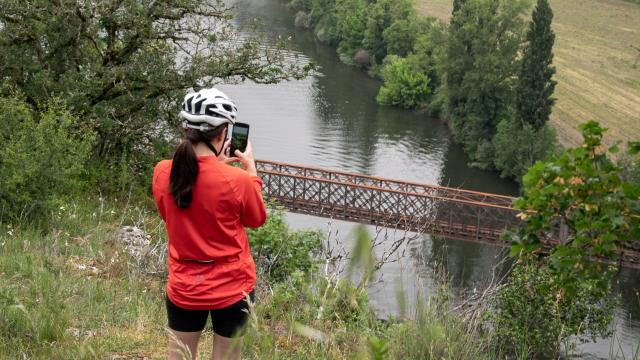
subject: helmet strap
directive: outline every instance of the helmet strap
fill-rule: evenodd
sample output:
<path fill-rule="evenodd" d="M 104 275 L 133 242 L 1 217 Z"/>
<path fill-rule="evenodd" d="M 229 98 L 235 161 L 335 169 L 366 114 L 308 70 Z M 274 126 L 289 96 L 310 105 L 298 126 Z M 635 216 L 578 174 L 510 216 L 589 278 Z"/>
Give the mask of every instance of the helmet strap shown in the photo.
<path fill-rule="evenodd" d="M 224 145 L 227 139 L 228 131 L 228 124 L 225 128 L 225 136 L 221 146 L 219 150 L 215 149 L 215 147 L 206 138 L 203 132 L 201 131 L 199 132 L 202 142 L 214 153 L 216 157 L 220 154 L 221 154 L 224 147 Z"/>

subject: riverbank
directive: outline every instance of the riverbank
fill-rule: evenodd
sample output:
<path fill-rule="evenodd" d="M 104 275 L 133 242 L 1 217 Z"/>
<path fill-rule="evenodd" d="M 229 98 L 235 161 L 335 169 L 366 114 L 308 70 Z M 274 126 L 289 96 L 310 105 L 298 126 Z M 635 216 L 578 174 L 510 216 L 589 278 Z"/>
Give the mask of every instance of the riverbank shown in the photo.
<path fill-rule="evenodd" d="M 605 136 L 605 143 L 610 145 L 617 140 L 636 140 L 640 130 L 640 52 L 633 47 L 640 48 L 638 41 L 640 37 L 640 5 L 621 0 L 581 0 L 577 1 L 549 0 L 554 13 L 553 29 L 556 34 L 556 42 L 554 48 L 554 63 L 557 69 L 555 78 L 558 83 L 555 93 L 557 100 L 550 120 L 558 135 L 559 141 L 566 147 L 577 146 L 582 139 L 576 125 L 592 119 L 596 120 L 610 129 Z M 415 0 L 414 5 L 419 15 L 426 16 L 433 16 L 448 22 L 451 15 L 452 0 Z"/>

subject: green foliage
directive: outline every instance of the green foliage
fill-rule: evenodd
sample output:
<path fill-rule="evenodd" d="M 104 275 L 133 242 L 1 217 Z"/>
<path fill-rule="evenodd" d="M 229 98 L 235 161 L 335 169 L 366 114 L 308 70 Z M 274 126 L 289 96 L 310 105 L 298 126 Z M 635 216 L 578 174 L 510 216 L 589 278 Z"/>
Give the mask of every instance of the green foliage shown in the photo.
<path fill-rule="evenodd" d="M 102 359 L 125 354 L 144 354 L 149 357 L 163 357 L 166 347 L 164 300 L 164 277 L 158 276 L 135 276 L 149 269 L 140 269 L 119 242 L 114 241 L 113 231 L 124 223 L 143 222 L 151 229 L 158 229 L 152 234 L 154 242 L 159 240 L 158 233 L 164 232 L 157 212 L 153 210 L 151 219 L 139 208 L 133 209 L 111 199 L 98 199 L 97 194 L 82 194 L 68 199 L 53 215 L 51 231 L 43 232 L 40 228 L 24 223 L 13 226 L 0 225 L 0 359 Z M 151 356 L 141 348 L 154 349 L 155 356 Z M 166 267 L 166 257 L 159 261 L 162 267 Z M 139 326 L 144 326 L 145 332 L 139 332 Z"/>
<path fill-rule="evenodd" d="M 387 47 L 387 53 L 404 57 L 408 55 L 413 49 L 417 34 L 417 21 L 412 18 L 404 19 L 397 20 L 382 32 L 383 40 Z"/>
<path fill-rule="evenodd" d="M 336 30 L 340 35 L 340 40 L 337 51 L 341 56 L 341 58 L 347 58 L 347 62 L 351 62 L 356 51 L 362 48 L 362 42 L 367 19 L 367 4 L 365 0 L 336 0 Z"/>
<path fill-rule="evenodd" d="M 65 100 L 69 111 L 98 132 L 94 149 L 96 157 L 107 161 L 120 159 L 124 153 L 128 154 L 130 167 L 138 164 L 138 155 L 153 152 L 152 143 L 174 129 L 177 124 L 176 112 L 187 89 L 204 87 L 229 79 L 250 79 L 259 83 L 273 83 L 284 79 L 305 77 L 311 67 L 301 67 L 284 59 L 282 44 L 268 50 L 268 57 L 259 39 L 251 38 L 235 41 L 236 33 L 231 23 L 231 10 L 221 1 L 178 0 L 169 2 L 142 0 L 97 2 L 88 0 L 53 2 L 45 0 L 28 1 L 8 0 L 0 2 L 0 76 L 8 89 L 18 90 L 26 97 L 26 101 L 33 110 L 43 108 L 54 96 Z M 187 21 L 206 17 L 208 21 Z"/>
<path fill-rule="evenodd" d="M 494 302 L 494 311 L 490 314 L 491 332 L 491 343 L 498 353 L 516 358 L 528 359 L 533 358 L 556 358 L 560 349 L 560 344 L 568 341 L 570 337 L 584 341 L 600 336 L 605 337 L 610 336 L 613 329 L 611 325 L 616 300 L 607 296 L 607 291 L 597 290 L 589 280 L 581 283 L 577 293 L 571 297 L 564 296 L 564 290 L 559 288 L 548 268 L 537 264 L 517 265 L 504 284 L 499 287 Z"/>
<path fill-rule="evenodd" d="M 535 131 L 539 130 L 547 123 L 555 101 L 552 97 L 556 83 L 552 78 L 555 73 L 555 67 L 552 66 L 555 35 L 551 27 L 553 12 L 547 0 L 538 0 L 532 14 L 532 20 L 526 36 L 527 44 L 523 53 L 522 66 L 518 78 L 516 106 L 519 120 L 530 124 Z"/>
<path fill-rule="evenodd" d="M 567 150 L 558 157 L 545 163 L 537 162 L 523 178 L 524 195 L 515 201 L 515 207 L 521 211 L 520 217 L 525 221 L 517 233 L 512 235 L 512 253 L 525 260 L 534 257 L 535 252 L 542 247 L 547 234 L 555 229 L 559 222 L 568 228 L 566 239 L 552 249 L 549 258 L 550 269 L 559 286 L 573 296 L 583 282 L 593 282 L 597 288 L 608 289 L 611 272 L 609 266 L 590 260 L 594 257 L 615 261 L 626 243 L 640 239 L 640 185 L 623 181 L 621 177 L 622 169 L 610 159 L 609 154 L 619 152 L 617 145 L 607 149 L 601 143 L 604 131 L 597 122 L 591 121 L 580 126 L 584 139 L 582 146 Z M 635 147 L 630 143 L 631 152 Z"/>
<path fill-rule="evenodd" d="M 369 339 L 369 343 L 371 354 L 371 358 L 374 360 L 382 360 L 386 359 L 389 349 L 385 341 L 375 336 L 374 336 Z"/>
<path fill-rule="evenodd" d="M 317 264 L 313 255 L 318 253 L 321 248 L 321 234 L 316 231 L 291 231 L 288 227 L 282 211 L 271 207 L 268 215 L 267 222 L 262 227 L 248 230 L 251 248 L 257 261 L 258 266 L 263 266 L 259 270 L 271 281 L 283 281 L 298 272 L 308 275 L 317 269 Z"/>
<path fill-rule="evenodd" d="M 528 123 L 523 124 L 514 119 L 505 119 L 499 123 L 496 134 L 493 139 L 493 145 L 495 153 L 494 162 L 494 166 L 500 173 L 502 177 L 507 177 L 520 180 L 527 170 L 530 167 L 537 161 L 544 160 L 552 154 L 557 147 L 556 139 L 556 135 L 553 129 L 546 125 L 537 131 Z"/>
<path fill-rule="evenodd" d="M 632 148 L 631 146 L 629 153 L 625 155 L 621 155 L 619 159 L 618 164 L 623 170 L 622 176 L 624 181 L 637 185 L 640 185 L 640 157 L 632 155 Z"/>
<path fill-rule="evenodd" d="M 522 15 L 527 8 L 528 1 L 484 0 L 467 0 L 452 17 L 446 52 L 441 59 L 440 68 L 446 80 L 444 89 L 446 114 L 452 124 L 455 137 L 472 159 L 480 166 L 489 167 L 493 164 L 489 143 L 496 132 L 498 123 L 512 114 L 514 81 L 519 66 L 518 55 L 522 41 L 524 26 Z"/>
<path fill-rule="evenodd" d="M 415 12 L 411 0 L 378 0 L 371 3 L 368 10 L 368 17 L 363 42 L 364 47 L 369 50 L 372 57 L 372 62 L 376 64 L 380 64 L 386 56 L 388 45 L 385 41 L 383 33 L 387 29 L 395 22 L 401 20 L 405 20 L 413 16 Z"/>
<path fill-rule="evenodd" d="M 391 105 L 406 108 L 415 108 L 424 104 L 428 99 L 430 94 L 429 79 L 425 74 L 417 70 L 415 64 L 416 57 L 402 58 L 395 55 L 390 55 L 387 59 L 382 71 L 382 77 L 384 81 L 384 85 L 380 88 L 377 98 L 378 103 L 385 105 Z"/>
<path fill-rule="evenodd" d="M 39 217 L 41 222 L 55 206 L 60 197 L 81 189 L 86 160 L 90 155 L 95 135 L 85 126 L 78 126 L 78 120 L 69 113 L 60 101 L 52 101 L 42 113 L 35 113 L 23 102 L 14 98 L 0 98 L 0 136 L 3 145 L 0 149 L 0 221 L 15 221 L 19 219 L 27 219 L 32 220 Z"/>

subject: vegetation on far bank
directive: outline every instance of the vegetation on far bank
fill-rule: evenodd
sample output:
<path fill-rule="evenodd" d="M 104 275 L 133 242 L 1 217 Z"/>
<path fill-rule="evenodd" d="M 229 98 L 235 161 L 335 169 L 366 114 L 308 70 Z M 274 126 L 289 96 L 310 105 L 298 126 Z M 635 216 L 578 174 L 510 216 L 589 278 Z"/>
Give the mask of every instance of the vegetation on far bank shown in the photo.
<path fill-rule="evenodd" d="M 557 34 L 556 38 L 554 63 L 558 70 L 555 78 L 558 82 L 555 95 L 557 99 L 551 118 L 551 124 L 557 132 L 560 143 L 565 146 L 576 146 L 582 141 L 577 125 L 589 119 L 595 119 L 611 130 L 604 136 L 604 143 L 610 146 L 617 140 L 634 140 L 634 135 L 640 134 L 640 79 L 639 44 L 640 29 L 637 25 L 640 21 L 640 3 L 636 0 L 584 0 L 579 2 L 560 0 L 549 0 L 554 13 L 553 31 Z M 452 0 L 415 0 L 414 5 L 419 15 L 432 16 L 448 22 L 452 12 Z"/>
<path fill-rule="evenodd" d="M 560 11 L 557 20 L 547 1 L 441 0 L 435 2 L 339 0 L 289 0 L 288 5 L 296 12 L 296 25 L 311 28 L 318 40 L 336 46 L 339 57 L 343 62 L 361 67 L 384 81 L 377 98 L 380 104 L 409 108 L 425 108 L 433 115 L 440 116 L 450 124 L 457 142 L 462 144 L 475 166 L 497 171 L 503 176 L 518 180 L 535 161 L 545 159 L 556 150 L 556 131 L 562 145 L 578 145 L 580 138 L 577 125 L 591 119 L 599 120 L 611 129 L 604 137 L 604 144 L 612 145 L 616 139 L 633 140 L 640 120 L 637 116 L 640 90 L 638 86 L 640 45 L 634 43 L 633 35 L 638 32 L 632 21 L 640 17 L 640 8 L 617 1 L 596 4 L 552 3 L 552 8 Z M 529 85 L 550 83 L 545 93 L 546 100 L 531 98 L 532 92 L 523 87 L 523 81 L 529 81 Z M 611 32 L 611 16 L 622 18 L 623 11 L 625 27 L 617 27 Z M 535 125 L 524 117 L 537 111 L 542 114 Z M 531 54 L 531 50 L 548 51 L 549 55 Z M 554 46 L 554 31 L 559 33 L 558 46 Z M 546 125 L 553 106 L 552 126 Z M 560 84 L 554 94 L 555 80 Z M 522 99 L 531 103 L 522 107 Z M 576 13 L 585 15 L 577 21 Z M 555 75 L 556 63 L 561 71 Z M 534 67 L 547 66 L 548 71 Z"/>
<path fill-rule="evenodd" d="M 361 0 L 292 0 L 288 5 L 298 11 L 295 24 L 311 28 L 319 40 L 336 46 L 340 59 L 346 63 L 362 67 L 383 80 L 377 99 L 378 103 L 412 109 L 425 108 L 433 115 L 439 116 L 449 123 L 456 141 L 461 144 L 475 166 L 500 172 L 502 176 L 518 180 L 532 163 L 550 156 L 555 148 L 555 133 L 546 125 L 553 105 L 554 80 L 553 53 L 554 35 L 550 27 L 553 15 L 546 0 L 538 1 L 529 25 L 524 15 L 531 5 L 528 1 L 476 0 L 458 0 L 450 25 L 432 18 L 418 16 L 410 0 L 395 1 L 383 0 L 368 2 Z"/>

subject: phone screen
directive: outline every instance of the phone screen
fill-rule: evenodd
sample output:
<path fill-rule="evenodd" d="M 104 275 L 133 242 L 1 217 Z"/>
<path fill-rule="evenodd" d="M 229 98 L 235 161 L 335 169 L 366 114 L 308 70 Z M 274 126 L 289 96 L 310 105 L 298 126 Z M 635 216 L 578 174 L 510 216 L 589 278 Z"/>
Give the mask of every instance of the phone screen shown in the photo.
<path fill-rule="evenodd" d="M 235 150 L 237 149 L 243 152 L 246 150 L 247 143 L 249 130 L 249 125 L 242 123 L 237 123 L 233 126 L 233 130 L 232 134 L 230 155 L 234 157 Z"/>

